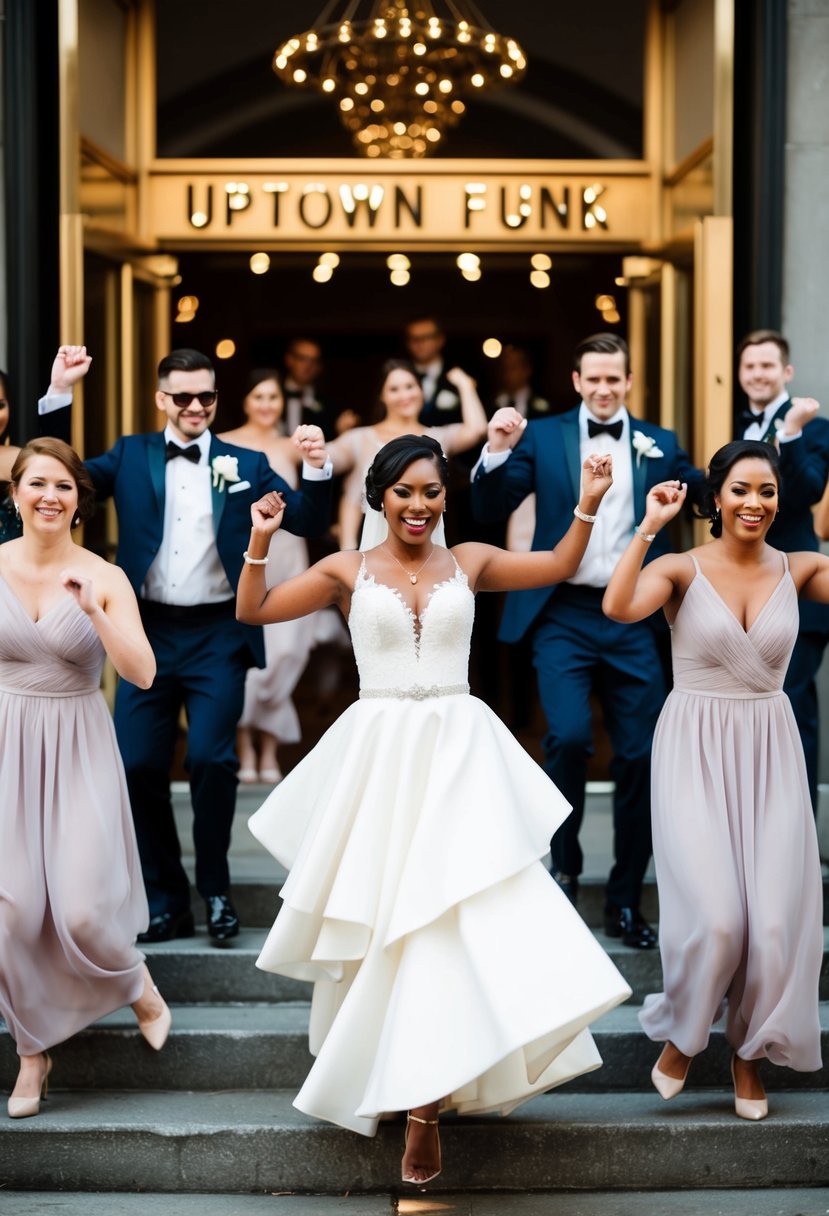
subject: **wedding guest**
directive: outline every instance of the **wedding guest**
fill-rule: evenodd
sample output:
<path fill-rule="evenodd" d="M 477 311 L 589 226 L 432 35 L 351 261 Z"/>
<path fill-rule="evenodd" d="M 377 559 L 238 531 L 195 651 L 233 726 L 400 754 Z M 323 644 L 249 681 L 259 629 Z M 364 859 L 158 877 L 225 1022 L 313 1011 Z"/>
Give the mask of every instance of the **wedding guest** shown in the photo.
<path fill-rule="evenodd" d="M 194 934 L 189 881 L 183 865 L 170 794 L 170 774 L 182 706 L 187 711 L 188 731 L 186 760 L 193 806 L 197 888 L 205 902 L 208 935 L 216 945 L 224 945 L 239 932 L 239 920 L 229 895 L 228 851 L 237 789 L 236 726 L 243 707 L 246 669 L 265 664 L 262 630 L 241 627 L 234 620 L 234 597 L 250 503 L 270 488 L 285 493 L 289 531 L 302 535 L 320 533 L 327 527 L 330 490 L 322 432 L 315 426 L 301 426 L 293 436 L 304 454 L 301 490 L 292 490 L 268 465 L 264 455 L 222 443 L 211 431 L 218 395 L 212 362 L 199 351 L 181 349 L 160 360 L 155 405 L 167 422 L 163 431 L 122 437 L 110 451 L 85 463 L 100 498 L 114 497 L 119 523 L 117 558 L 138 597 L 142 620 L 158 663 L 157 677 L 148 690 L 122 678 L 116 693 L 115 725 L 126 773 L 150 909 L 150 923 L 140 941 L 155 942 Z M 55 361 L 48 398 L 59 404 L 71 401 L 71 386 L 87 370 L 66 357 Z"/>
<path fill-rule="evenodd" d="M 401 1180 L 421 1186 L 441 1172 L 438 1109 L 507 1112 L 523 1100 L 600 1065 L 587 1025 L 627 996 L 628 986 L 541 865 L 551 830 L 568 812 L 562 796 L 484 703 L 468 695 L 467 667 L 476 592 L 543 585 L 568 576 L 580 562 L 597 508 L 612 479 L 609 457 L 586 459 L 576 517 L 553 553 L 513 554 L 475 542 L 448 549 L 432 540 L 444 509 L 447 461 L 433 437 L 408 435 L 387 442 L 375 458 L 365 482 L 368 503 L 388 519 L 387 540 L 369 552 L 332 554 L 296 578 L 268 590 L 264 572 L 272 534 L 283 518 L 283 499 L 271 493 L 252 506 L 253 525 L 237 596 L 237 616 L 254 624 L 286 620 L 336 603 L 349 623 L 360 676 L 360 696 L 249 821 L 253 833 L 291 873 L 281 892 L 284 901 L 257 963 L 261 968 L 315 982 L 309 1043 L 316 1060 L 294 1104 L 301 1110 L 371 1137 L 386 1112 L 408 1111 Z"/>
<path fill-rule="evenodd" d="M 572 380 L 581 404 L 563 414 L 529 423 L 513 408 L 499 410 L 489 422 L 488 439 L 472 485 L 472 510 L 484 522 L 507 518 L 529 494 L 536 494 L 537 508 L 532 550 L 548 550 L 568 529 L 582 461 L 591 450 L 613 455 L 615 481 L 579 568 L 562 583 L 508 595 L 499 637 L 510 644 L 531 636 L 539 691 L 548 729 L 544 741 L 544 769 L 575 809 L 551 840 L 552 870 L 563 890 L 576 903 L 583 860 L 579 834 L 584 812 L 587 760 L 592 751 L 593 722 L 590 693 L 597 690 L 613 748 L 610 773 L 614 783 L 614 863 L 606 887 L 605 931 L 633 948 L 650 949 L 657 937 L 640 912 L 641 887 L 651 853 L 649 774 L 652 732 L 667 691 L 655 633 L 649 622 L 624 629 L 605 619 L 600 608 L 605 586 L 644 508 L 648 487 L 673 475 L 698 486 L 700 478 L 673 432 L 631 416 L 624 403 L 632 382 L 627 344 L 611 333 L 593 335 L 576 347 Z M 656 553 L 669 547 L 664 535 L 657 540 Z"/>
<path fill-rule="evenodd" d="M 239 780 L 245 784 L 260 782 L 276 785 L 282 778 L 278 757 L 279 743 L 298 743 L 301 738 L 300 722 L 292 699 L 292 693 L 304 670 L 315 639 L 317 617 L 307 617 L 300 620 L 264 626 L 266 667 L 249 669 L 246 677 L 244 706 L 237 731 L 237 747 L 240 761 Z M 285 408 L 277 372 L 271 369 L 256 369 L 249 374 L 243 406 L 246 421 L 242 426 L 218 436 L 221 441 L 264 454 L 271 469 L 293 489 L 297 489 L 302 455 L 293 440 L 281 434 L 278 428 Z M 268 571 L 268 585 L 274 585 L 300 573 L 308 567 L 308 552 L 304 538 L 281 530 L 273 536 Z"/>
<path fill-rule="evenodd" d="M 798 594 L 813 602 L 829 603 L 829 558 L 810 551 L 786 555 L 767 543 L 780 504 L 781 478 L 777 453 L 769 443 L 737 441 L 719 450 L 711 460 L 704 498 L 714 540 L 680 555 L 664 555 L 640 569 L 658 534 L 681 508 L 687 488 L 673 479 L 651 489 L 636 532 L 608 584 L 603 609 L 617 622 L 637 622 L 662 608 L 672 628 L 674 687 L 662 711 L 654 738 L 652 798 L 664 992 L 647 997 L 639 1019 L 651 1039 L 666 1043 L 651 1075 L 655 1087 L 666 1100 L 682 1091 L 693 1058 L 706 1048 L 712 1026 L 726 1010 L 725 1036 L 731 1048 L 736 1115 L 754 1120 L 766 1117 L 768 1104 L 756 1063 L 761 1059 L 803 1072 L 821 1068 L 818 986 L 823 954 L 821 871 L 801 741 L 783 681 L 798 629 Z"/>
<path fill-rule="evenodd" d="M 142 689 L 151 686 L 156 663 L 141 624 L 134 594 L 123 572 L 72 542 L 71 533 L 93 510 L 95 488 L 75 452 L 60 440 L 41 438 L 20 449 L 11 471 L 11 495 L 22 524 L 22 535 L 0 547 L 0 602 L 4 626 L 0 636 L 0 783 L 0 1012 L 20 1054 L 20 1070 L 7 1107 L 12 1119 L 38 1114 L 52 1065 L 49 1049 L 122 1005 L 131 1004 L 144 1038 L 158 1050 L 166 1039 L 172 1018 L 134 944 L 137 933 L 146 927 L 148 914 L 123 770 L 108 709 L 99 688 L 104 656 L 108 656 L 120 675 Z"/>
<path fill-rule="evenodd" d="M 735 437 L 775 443 L 779 449 L 782 483 L 780 513 L 772 527 L 768 543 L 785 552 L 820 549 L 811 510 L 821 500 L 829 475 L 829 420 L 808 412 L 817 406 L 809 398 L 798 398 L 796 406 L 790 397 L 788 387 L 794 376 L 788 341 L 777 330 L 765 329 L 748 333 L 738 345 L 738 378 L 749 404 L 737 417 Z M 829 638 L 829 607 L 814 602 L 800 601 L 800 628 L 786 675 L 784 687 L 796 719 L 803 744 L 813 810 L 817 808 L 819 737 L 819 711 L 816 679 Z"/>
<path fill-rule="evenodd" d="M 336 412 L 333 406 L 318 389 L 317 382 L 323 369 L 321 348 L 318 343 L 307 338 L 295 338 L 289 344 L 284 356 L 285 375 L 283 379 L 285 404 L 284 421 L 284 431 L 287 436 L 292 435 L 298 426 L 305 424 L 320 426 L 327 440 L 359 423 L 359 416 L 351 410 Z"/>
<path fill-rule="evenodd" d="M 393 359 L 386 362 L 381 369 L 378 402 L 382 414 L 379 421 L 372 425 L 353 428 L 330 443 L 328 449 L 335 474 L 345 474 L 339 521 L 340 549 L 356 549 L 360 543 L 365 513 L 371 539 L 363 542 L 363 547 L 376 543 L 375 537 L 385 530 L 376 516 L 366 510 L 364 487 L 366 471 L 381 448 L 391 440 L 405 434 L 432 435 L 442 446 L 446 455 L 450 456 L 469 447 L 483 436 L 486 430 L 486 417 L 473 380 L 459 368 L 452 369 L 446 374 L 457 391 L 462 411 L 462 421 L 445 426 L 426 427 L 418 421 L 423 407 L 423 389 L 410 363 Z"/>

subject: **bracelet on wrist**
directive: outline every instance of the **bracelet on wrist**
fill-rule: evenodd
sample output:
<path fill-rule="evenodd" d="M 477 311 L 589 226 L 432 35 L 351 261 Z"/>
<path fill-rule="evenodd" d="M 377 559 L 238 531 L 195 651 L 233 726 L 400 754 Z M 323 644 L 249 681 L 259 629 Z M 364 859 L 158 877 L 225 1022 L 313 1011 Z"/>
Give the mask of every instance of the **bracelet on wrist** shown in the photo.
<path fill-rule="evenodd" d="M 576 505 L 573 512 L 574 516 L 585 523 L 592 524 L 596 523 L 597 515 L 591 515 L 584 512 Z"/>
<path fill-rule="evenodd" d="M 244 562 L 249 565 L 260 566 L 268 565 L 269 560 L 269 555 L 262 558 L 254 558 L 250 556 L 247 550 L 243 554 Z"/>
<path fill-rule="evenodd" d="M 655 533 L 646 533 L 639 527 L 635 527 L 634 530 L 635 534 L 639 536 L 643 541 L 649 544 L 653 542 L 657 534 Z"/>

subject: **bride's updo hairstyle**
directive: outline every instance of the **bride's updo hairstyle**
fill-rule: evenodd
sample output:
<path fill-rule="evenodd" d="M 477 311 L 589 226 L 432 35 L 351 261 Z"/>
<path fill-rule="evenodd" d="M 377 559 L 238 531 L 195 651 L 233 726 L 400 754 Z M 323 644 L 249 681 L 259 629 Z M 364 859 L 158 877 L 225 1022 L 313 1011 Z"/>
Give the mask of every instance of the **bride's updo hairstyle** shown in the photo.
<path fill-rule="evenodd" d="M 774 445 L 756 440 L 736 440 L 725 445 L 717 451 L 711 459 L 703 487 L 702 510 L 694 512 L 698 518 L 709 520 L 711 535 L 718 539 L 722 534 L 722 522 L 720 513 L 715 501 L 735 464 L 744 459 L 752 459 L 762 461 L 769 466 L 778 487 L 778 496 L 782 488 L 778 451 Z"/>
<path fill-rule="evenodd" d="M 387 489 L 399 482 L 408 467 L 422 458 L 434 463 L 441 485 L 446 486 L 448 474 L 448 461 L 439 443 L 430 436 L 405 435 L 394 439 L 383 446 L 375 458 L 367 473 L 365 487 L 366 500 L 371 508 L 378 511 L 382 510 L 383 498 Z"/>
<path fill-rule="evenodd" d="M 19 451 L 11 473 L 11 484 L 16 487 L 33 457 L 38 456 L 49 456 L 63 465 L 70 477 L 75 483 L 78 496 L 77 510 L 71 525 L 73 529 L 90 518 L 95 510 L 95 488 L 90 476 L 74 449 L 62 440 L 52 437 L 41 437 L 30 441 Z"/>

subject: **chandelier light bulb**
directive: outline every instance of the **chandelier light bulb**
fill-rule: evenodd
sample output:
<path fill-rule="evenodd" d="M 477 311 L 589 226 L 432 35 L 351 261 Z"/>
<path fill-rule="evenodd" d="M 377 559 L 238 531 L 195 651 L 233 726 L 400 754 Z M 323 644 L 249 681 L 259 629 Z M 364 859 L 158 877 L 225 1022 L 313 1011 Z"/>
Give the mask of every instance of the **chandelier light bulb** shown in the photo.
<path fill-rule="evenodd" d="M 432 0 L 427 4 L 410 7 L 408 0 L 361 0 L 329 0 L 313 27 L 277 46 L 272 61 L 273 70 L 287 86 L 317 89 L 338 102 L 341 118 L 361 155 L 369 157 L 410 158 L 423 157 L 442 145 L 448 131 L 467 110 L 462 98 L 485 89 L 513 85 L 526 72 L 526 59 L 518 42 L 493 30 L 472 0 Z M 414 135 L 409 129 L 413 121 L 425 112 L 431 120 L 428 129 Z M 387 122 L 380 128 L 375 119 L 381 113 Z"/>

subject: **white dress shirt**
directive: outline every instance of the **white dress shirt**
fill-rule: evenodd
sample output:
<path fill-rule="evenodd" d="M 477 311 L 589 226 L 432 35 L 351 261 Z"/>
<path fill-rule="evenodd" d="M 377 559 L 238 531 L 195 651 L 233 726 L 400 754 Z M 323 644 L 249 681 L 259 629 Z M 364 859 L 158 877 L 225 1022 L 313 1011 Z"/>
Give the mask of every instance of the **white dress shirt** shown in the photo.
<path fill-rule="evenodd" d="M 425 402 L 429 402 L 434 397 L 439 379 L 443 370 L 443 360 L 438 358 L 427 364 L 414 364 L 416 371 L 421 378 L 421 385 Z"/>
<path fill-rule="evenodd" d="M 162 542 L 148 572 L 141 590 L 141 598 L 160 603 L 182 606 L 223 602 L 233 598 L 233 591 L 219 557 L 213 523 L 212 480 L 209 464 L 210 432 L 206 431 L 190 444 L 182 444 L 167 424 L 163 439 L 180 447 L 198 446 L 200 453 L 198 464 L 182 457 L 168 460 L 165 471 L 165 498 Z"/>
<path fill-rule="evenodd" d="M 602 588 L 606 586 L 617 564 L 630 541 L 635 522 L 634 518 L 633 485 L 630 417 L 625 407 L 621 407 L 607 422 L 611 424 L 621 420 L 623 424 L 622 434 L 617 441 L 606 431 L 589 439 L 587 423 L 589 417 L 600 423 L 582 401 L 579 414 L 580 454 L 582 464 L 592 454 L 611 454 L 613 459 L 613 484 L 603 499 L 583 558 L 576 573 L 569 581 L 574 584 Z"/>
<path fill-rule="evenodd" d="M 753 440 L 760 441 L 768 428 L 774 415 L 783 403 L 789 399 L 788 391 L 783 391 L 761 411 L 757 411 L 749 402 L 749 408 L 757 420 L 749 424 L 744 431 L 742 438 L 746 440 Z"/>
<path fill-rule="evenodd" d="M 606 586 L 615 567 L 628 544 L 635 526 L 634 511 L 630 415 L 623 405 L 607 423 L 623 420 L 623 431 L 618 441 L 606 431 L 589 439 L 587 425 L 588 416 L 599 422 L 582 401 L 579 415 L 580 449 L 581 465 L 592 454 L 611 454 L 613 458 L 613 484 L 604 497 L 583 559 L 575 575 L 568 582 L 601 588 Z M 506 463 L 513 449 L 492 454 L 486 443 L 470 477 L 473 482 L 480 466 L 486 475 Z"/>
<path fill-rule="evenodd" d="M 524 417 L 527 417 L 530 403 L 532 399 L 532 390 L 529 385 L 525 385 L 514 393 L 510 394 L 505 392 L 498 395 L 495 400 L 495 405 L 496 409 L 508 407 L 512 407 Z"/>

